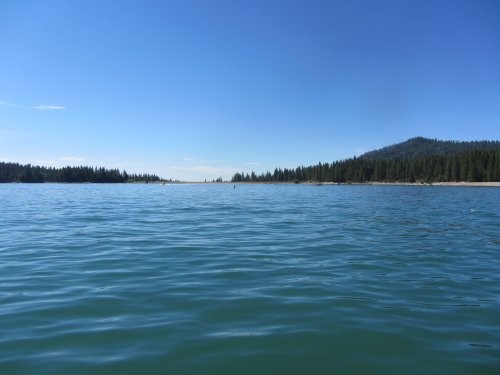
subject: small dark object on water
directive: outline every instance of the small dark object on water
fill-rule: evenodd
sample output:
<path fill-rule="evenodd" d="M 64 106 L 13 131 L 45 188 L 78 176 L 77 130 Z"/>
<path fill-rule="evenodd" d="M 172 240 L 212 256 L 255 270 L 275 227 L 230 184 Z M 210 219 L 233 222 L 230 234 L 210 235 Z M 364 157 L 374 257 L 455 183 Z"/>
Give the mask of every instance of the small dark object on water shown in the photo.
<path fill-rule="evenodd" d="M 235 185 L 233 185 L 234 190 L 235 189 Z"/>

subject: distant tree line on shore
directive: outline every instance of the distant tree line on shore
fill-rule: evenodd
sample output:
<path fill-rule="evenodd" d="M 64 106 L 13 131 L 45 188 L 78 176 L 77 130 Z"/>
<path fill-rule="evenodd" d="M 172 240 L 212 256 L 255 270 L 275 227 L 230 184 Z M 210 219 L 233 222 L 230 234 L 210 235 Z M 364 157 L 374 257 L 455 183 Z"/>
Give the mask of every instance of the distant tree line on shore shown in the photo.
<path fill-rule="evenodd" d="M 477 150 L 489 151 L 490 150 L 500 150 L 500 141 L 445 141 L 420 137 L 411 138 L 404 142 L 384 147 L 380 149 L 367 152 L 360 157 L 374 159 L 393 159 L 398 157 L 411 159 L 431 156 L 436 155 L 454 155 L 459 153 Z"/>
<path fill-rule="evenodd" d="M 0 162 L 0 183 L 20 182 L 31 183 L 57 182 L 66 183 L 81 183 L 85 182 L 98 183 L 113 183 L 136 182 L 152 182 L 161 181 L 159 176 L 152 174 L 129 174 L 125 171 L 120 171 L 117 169 L 110 169 L 84 166 L 56 168 L 50 167 L 33 166 L 29 164 L 23 165 L 16 163 L 12 163 Z"/>
<path fill-rule="evenodd" d="M 268 172 L 258 175 L 253 172 L 249 174 L 237 173 L 232 178 L 231 182 L 334 182 L 338 183 L 363 182 L 456 182 L 464 181 L 473 182 L 500 182 L 500 150 L 473 150 L 452 155 L 437 155 L 415 158 L 372 159 L 364 157 L 352 158 L 331 163 L 322 163 L 305 167 L 301 166 L 294 169 L 275 169 L 273 173 Z"/>

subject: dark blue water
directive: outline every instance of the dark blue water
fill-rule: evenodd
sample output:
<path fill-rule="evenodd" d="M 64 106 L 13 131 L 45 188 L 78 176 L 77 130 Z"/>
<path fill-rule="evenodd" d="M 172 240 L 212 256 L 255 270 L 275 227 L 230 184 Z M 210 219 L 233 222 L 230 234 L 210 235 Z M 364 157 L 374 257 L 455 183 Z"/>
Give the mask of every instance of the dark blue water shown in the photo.
<path fill-rule="evenodd" d="M 4 374 L 250 373 L 254 374 L 295 373 L 405 373 L 500 374 L 500 188 L 442 187 L 254 185 L 143 185 L 0 184 L 0 374 Z"/>

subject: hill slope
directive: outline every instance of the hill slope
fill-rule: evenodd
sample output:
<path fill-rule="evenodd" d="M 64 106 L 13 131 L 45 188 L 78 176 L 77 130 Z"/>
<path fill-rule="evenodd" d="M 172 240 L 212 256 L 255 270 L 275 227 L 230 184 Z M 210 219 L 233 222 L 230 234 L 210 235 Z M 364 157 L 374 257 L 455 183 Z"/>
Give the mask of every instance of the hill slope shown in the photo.
<path fill-rule="evenodd" d="M 439 155 L 445 156 L 452 155 L 473 150 L 480 150 L 484 151 L 493 150 L 500 150 L 500 141 L 470 141 L 466 142 L 448 141 L 444 141 L 419 137 L 415 137 L 404 142 L 384 147 L 380 149 L 368 152 L 359 157 L 363 158 L 381 160 L 387 160 L 397 158 L 406 158 L 411 159 Z"/>
<path fill-rule="evenodd" d="M 410 139 L 405 142 L 366 153 L 360 157 L 308 166 L 289 169 L 276 168 L 273 172 L 268 172 L 258 175 L 254 173 L 236 173 L 233 177 L 232 182 L 334 182 L 338 183 L 361 182 L 459 182 L 463 181 L 474 182 L 500 182 L 500 141 L 476 141 L 468 142 L 440 141 L 419 137 Z"/>

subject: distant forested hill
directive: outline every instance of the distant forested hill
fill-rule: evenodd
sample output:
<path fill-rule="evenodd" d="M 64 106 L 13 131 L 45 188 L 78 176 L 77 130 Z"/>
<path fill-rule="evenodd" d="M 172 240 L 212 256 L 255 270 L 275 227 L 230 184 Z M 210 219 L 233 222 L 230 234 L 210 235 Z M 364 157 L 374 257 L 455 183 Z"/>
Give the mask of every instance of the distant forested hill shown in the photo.
<path fill-rule="evenodd" d="M 29 164 L 23 165 L 16 163 L 10 163 L 0 162 L 0 183 L 19 182 L 39 183 L 48 182 L 65 182 L 69 183 L 80 182 L 105 183 L 140 182 L 152 182 L 161 180 L 158 176 L 153 174 L 129 174 L 125 171 L 121 172 L 117 169 L 96 168 L 84 166 L 76 167 L 69 167 L 58 168 L 34 166 Z"/>
<path fill-rule="evenodd" d="M 404 142 L 392 145 L 376 150 L 368 152 L 362 155 L 361 158 L 376 159 L 383 159 L 387 160 L 395 158 L 417 158 L 438 155 L 451 155 L 474 150 L 480 150 L 484 151 L 491 150 L 500 150 L 500 141 L 472 141 L 466 142 L 448 141 L 444 141 L 419 137 L 415 137 Z"/>
<path fill-rule="evenodd" d="M 466 142 L 436 141 L 423 138 L 414 138 L 405 142 L 365 154 L 361 157 L 356 157 L 331 163 L 320 163 L 316 165 L 286 169 L 277 168 L 272 172 L 268 172 L 258 175 L 254 173 L 237 173 L 232 177 L 232 182 L 306 182 L 310 181 L 343 183 L 352 182 L 456 182 L 464 181 L 473 182 L 500 182 L 500 141 Z"/>

